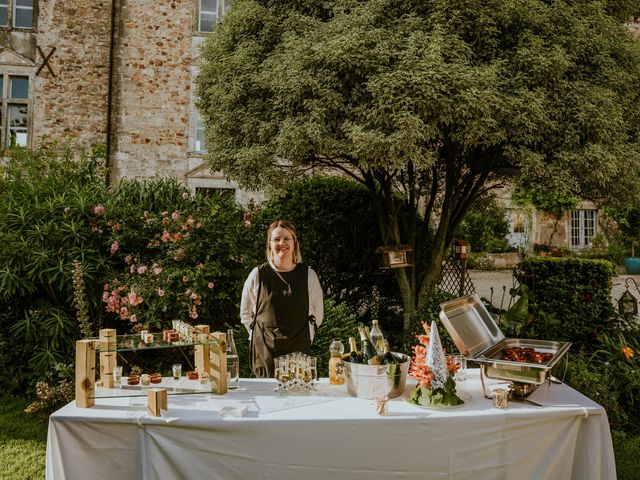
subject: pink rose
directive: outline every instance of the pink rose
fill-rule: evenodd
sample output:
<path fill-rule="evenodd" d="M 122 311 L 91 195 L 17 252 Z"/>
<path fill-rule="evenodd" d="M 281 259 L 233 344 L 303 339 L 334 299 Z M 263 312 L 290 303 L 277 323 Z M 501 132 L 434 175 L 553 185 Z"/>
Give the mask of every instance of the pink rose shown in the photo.
<path fill-rule="evenodd" d="M 196 310 L 195 309 L 191 311 L 190 316 L 192 319 L 196 319 L 198 318 L 198 314 Z"/>
<path fill-rule="evenodd" d="M 177 212 L 173 212 L 171 216 L 174 221 L 178 219 L 180 214 L 176 211 Z"/>
<path fill-rule="evenodd" d="M 98 216 L 102 216 L 105 214 L 105 210 L 104 206 L 100 205 L 96 205 L 93 210 L 94 215 Z"/>
<path fill-rule="evenodd" d="M 213 289 L 214 287 L 214 283 L 212 282 L 208 282 L 207 286 L 209 289 Z"/>
<path fill-rule="evenodd" d="M 159 297 L 163 297 L 165 295 L 165 291 L 163 289 L 159 288 L 158 289 L 157 287 L 156 292 Z"/>
<path fill-rule="evenodd" d="M 114 241 L 110 248 L 110 252 L 112 255 L 116 253 L 117 252 L 119 248 L 119 244 L 118 241 Z"/>
<path fill-rule="evenodd" d="M 146 273 L 147 271 L 147 267 L 143 265 L 143 266 L 138 267 L 137 272 L 137 273 L 141 275 Z"/>

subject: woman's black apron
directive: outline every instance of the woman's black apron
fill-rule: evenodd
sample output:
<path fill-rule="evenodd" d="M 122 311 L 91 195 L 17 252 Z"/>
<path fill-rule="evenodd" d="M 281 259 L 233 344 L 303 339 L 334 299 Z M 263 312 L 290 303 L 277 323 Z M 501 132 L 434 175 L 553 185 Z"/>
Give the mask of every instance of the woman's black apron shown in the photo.
<path fill-rule="evenodd" d="M 255 317 L 251 326 L 252 334 L 250 349 L 251 369 L 257 378 L 274 377 L 274 358 L 286 354 L 299 351 L 307 354 L 311 354 L 311 341 L 309 331 L 309 320 L 308 267 L 299 264 L 290 272 L 275 272 L 267 262 L 259 267 L 258 273 L 259 285 Z"/>

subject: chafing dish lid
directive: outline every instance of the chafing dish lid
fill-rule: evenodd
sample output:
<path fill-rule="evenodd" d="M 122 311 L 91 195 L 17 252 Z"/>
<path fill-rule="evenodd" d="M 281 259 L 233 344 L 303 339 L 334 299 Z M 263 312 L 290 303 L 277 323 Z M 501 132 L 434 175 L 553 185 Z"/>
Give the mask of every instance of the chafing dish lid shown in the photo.
<path fill-rule="evenodd" d="M 460 352 L 467 358 L 474 358 L 505 338 L 503 334 L 477 294 L 473 294 L 445 302 L 440 305 L 441 309 L 439 316 Z"/>

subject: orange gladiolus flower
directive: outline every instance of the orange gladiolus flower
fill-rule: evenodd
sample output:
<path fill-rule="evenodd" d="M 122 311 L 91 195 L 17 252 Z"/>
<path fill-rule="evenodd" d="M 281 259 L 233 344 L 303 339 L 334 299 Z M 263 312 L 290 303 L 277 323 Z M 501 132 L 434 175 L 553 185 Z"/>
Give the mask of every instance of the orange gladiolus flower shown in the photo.
<path fill-rule="evenodd" d="M 621 350 L 625 358 L 625 359 L 629 360 L 630 359 L 633 357 L 635 352 L 634 351 L 631 347 L 625 346 L 621 348 Z"/>

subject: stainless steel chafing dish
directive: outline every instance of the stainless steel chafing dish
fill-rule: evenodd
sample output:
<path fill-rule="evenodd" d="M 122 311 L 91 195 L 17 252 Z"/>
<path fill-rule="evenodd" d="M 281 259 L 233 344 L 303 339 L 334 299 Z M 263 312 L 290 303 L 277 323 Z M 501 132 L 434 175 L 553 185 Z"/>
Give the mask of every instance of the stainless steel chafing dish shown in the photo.
<path fill-rule="evenodd" d="M 441 304 L 440 318 L 459 350 L 466 358 L 480 363 L 482 373 L 489 378 L 509 381 L 522 384 L 540 385 L 548 379 L 549 373 L 571 346 L 570 342 L 506 338 L 478 296 L 475 294 L 458 298 Z M 547 360 L 539 362 L 515 361 L 505 358 L 505 351 L 514 347 L 533 348 L 537 352 L 546 354 Z"/>

